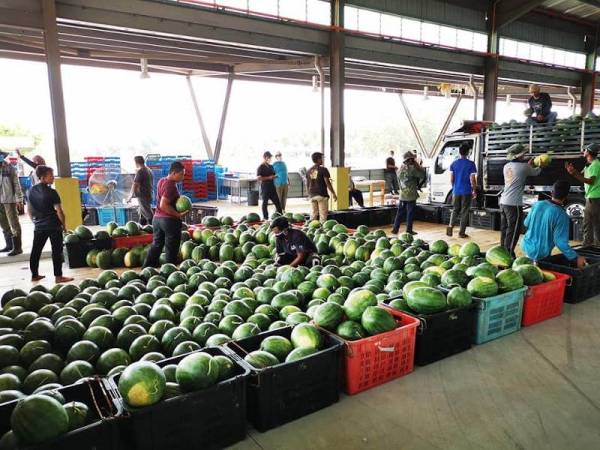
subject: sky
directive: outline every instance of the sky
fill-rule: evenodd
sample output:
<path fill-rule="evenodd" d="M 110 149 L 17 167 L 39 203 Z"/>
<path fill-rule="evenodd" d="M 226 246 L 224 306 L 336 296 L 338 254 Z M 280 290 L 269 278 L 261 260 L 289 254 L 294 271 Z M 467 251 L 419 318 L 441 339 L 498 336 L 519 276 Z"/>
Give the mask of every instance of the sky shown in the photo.
<path fill-rule="evenodd" d="M 197 159 L 206 159 L 200 132 L 185 78 L 181 76 L 150 73 L 150 79 L 140 79 L 140 72 L 64 65 L 62 70 L 69 143 L 72 161 L 82 160 L 84 156 L 121 155 L 125 169 L 133 169 L 132 156 L 154 151 L 170 155 L 189 155 Z M 310 87 L 284 84 L 236 81 L 233 86 L 220 163 L 235 171 L 253 172 L 265 150 L 287 150 L 290 169 L 295 170 L 306 163 L 309 153 L 320 150 L 320 95 Z M 397 94 L 380 92 L 347 90 L 345 116 L 347 150 L 353 167 L 377 168 L 381 166 L 392 145 L 400 153 L 414 146 L 414 139 Z M 53 133 L 46 67 L 41 63 L 0 59 L 0 124 L 21 127 L 42 135 L 43 140 L 38 150 L 51 164 L 54 160 Z M 216 139 L 226 85 L 225 80 L 194 77 L 193 83 L 207 130 L 213 146 Z M 427 130 L 433 140 L 441 128 L 455 100 L 436 97 L 425 98 L 421 95 L 407 95 L 406 99 L 419 128 Z M 526 104 L 498 102 L 497 121 L 502 122 L 515 118 L 521 121 Z M 449 130 L 458 128 L 464 119 L 473 119 L 473 100 L 463 100 Z M 557 108 L 560 117 L 571 114 L 564 108 Z M 481 117 L 483 105 L 480 100 L 478 110 Z M 329 130 L 327 122 L 325 135 L 328 139 Z M 329 110 L 327 94 L 326 116 Z M 398 135 L 398 144 L 392 139 Z"/>

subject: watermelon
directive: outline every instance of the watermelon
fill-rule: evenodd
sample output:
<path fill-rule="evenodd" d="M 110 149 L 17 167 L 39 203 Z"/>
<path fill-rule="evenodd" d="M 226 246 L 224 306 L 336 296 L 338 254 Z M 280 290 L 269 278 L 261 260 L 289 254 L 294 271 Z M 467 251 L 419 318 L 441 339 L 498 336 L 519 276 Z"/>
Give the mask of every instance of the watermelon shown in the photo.
<path fill-rule="evenodd" d="M 105 375 L 111 370 L 115 367 L 122 365 L 128 366 L 131 362 L 131 359 L 128 353 L 122 349 L 118 348 L 111 348 L 102 353 L 98 359 L 96 366 L 99 373 Z"/>
<path fill-rule="evenodd" d="M 533 264 L 533 260 L 525 256 L 521 256 L 516 258 L 513 263 L 513 268 L 515 268 L 517 266 L 527 264 Z"/>
<path fill-rule="evenodd" d="M 417 287 L 410 290 L 407 297 L 406 297 L 409 307 L 417 313 L 422 314 L 433 314 L 444 311 L 447 307 L 447 301 L 444 293 L 437 289 L 429 287 Z"/>
<path fill-rule="evenodd" d="M 175 206 L 176 210 L 181 213 L 189 211 L 192 209 L 192 203 L 189 197 L 182 195 L 177 200 Z"/>
<path fill-rule="evenodd" d="M 64 408 L 67 413 L 69 420 L 69 430 L 74 430 L 81 427 L 85 425 L 88 415 L 88 406 L 81 402 L 74 401 L 64 405 Z"/>
<path fill-rule="evenodd" d="M 480 298 L 485 298 L 495 296 L 498 292 L 498 285 L 494 278 L 479 276 L 472 280 L 468 283 L 467 288 L 473 297 Z"/>
<path fill-rule="evenodd" d="M 396 328 L 396 322 L 392 314 L 387 310 L 378 306 L 369 306 L 363 313 L 361 319 L 361 324 L 368 334 L 373 335 L 388 332 Z"/>
<path fill-rule="evenodd" d="M 305 348 L 297 348 L 293 350 L 289 353 L 285 359 L 285 362 L 288 363 L 300 360 L 309 356 L 316 353 L 318 351 L 313 348 L 309 348 L 303 347 Z"/>
<path fill-rule="evenodd" d="M 327 302 L 322 304 L 317 307 L 313 318 L 314 323 L 319 326 L 329 330 L 334 331 L 342 321 L 344 316 L 344 308 L 335 302 Z"/>
<path fill-rule="evenodd" d="M 459 256 L 463 257 L 474 256 L 478 256 L 481 252 L 480 248 L 476 243 L 472 242 L 469 242 L 462 245 L 459 252 Z"/>
<path fill-rule="evenodd" d="M 366 331 L 360 323 L 353 321 L 345 321 L 338 325 L 335 333 L 343 339 L 352 341 L 364 338 L 368 335 Z"/>
<path fill-rule="evenodd" d="M 501 271 L 497 274 L 495 278 L 498 285 L 499 291 L 502 293 L 516 290 L 522 288 L 524 284 L 524 281 L 521 275 L 516 270 L 510 269 L 506 269 Z"/>
<path fill-rule="evenodd" d="M 361 319 L 363 313 L 367 307 L 377 305 L 376 295 L 372 291 L 365 289 L 359 289 L 350 293 L 343 306 L 344 311 L 348 319 L 358 321 Z"/>
<path fill-rule="evenodd" d="M 223 355 L 217 355 L 213 357 L 213 361 L 217 364 L 219 368 L 218 381 L 222 381 L 227 379 L 231 377 L 235 374 L 235 365 L 230 358 Z"/>
<path fill-rule="evenodd" d="M 118 388 L 121 395 L 128 405 L 134 407 L 140 407 L 149 406 L 154 404 L 161 400 L 165 389 L 166 381 L 165 375 L 159 366 L 154 363 L 146 361 L 140 361 L 129 365 L 120 375 L 118 383 Z"/>
<path fill-rule="evenodd" d="M 81 379 L 85 378 L 90 377 L 96 373 L 94 367 L 87 361 L 78 360 L 68 363 L 60 373 L 60 380 L 63 385 L 69 385 L 75 383 Z"/>
<path fill-rule="evenodd" d="M 320 332 L 317 328 L 312 325 L 305 323 L 301 323 L 293 328 L 290 339 L 295 348 L 303 347 L 307 347 L 311 348 L 318 349 L 322 346 L 323 338 Z"/>
<path fill-rule="evenodd" d="M 514 270 L 520 274 L 523 279 L 525 285 L 530 286 L 539 284 L 544 281 L 544 276 L 541 270 L 536 266 L 532 264 L 522 264 L 515 267 Z"/>
<path fill-rule="evenodd" d="M 294 348 L 290 340 L 282 336 L 274 335 L 273 336 L 269 336 L 262 341 L 260 345 L 260 350 L 267 352 L 273 355 L 280 361 L 284 361 L 288 355 Z"/>
<path fill-rule="evenodd" d="M 451 308 L 462 308 L 468 306 L 472 303 L 472 296 L 466 288 L 462 287 L 453 287 L 446 295 L 448 307 Z"/>
<path fill-rule="evenodd" d="M 556 275 L 554 273 L 547 271 L 542 271 L 544 279 L 544 282 L 553 281 L 557 279 Z"/>
<path fill-rule="evenodd" d="M 31 444 L 38 444 L 57 437 L 65 433 L 69 430 L 69 416 L 61 403 L 47 395 L 32 395 L 19 401 L 16 406 L 11 415 L 11 424 L 12 430 L 20 442 Z"/>
<path fill-rule="evenodd" d="M 437 254 L 445 254 L 447 253 L 449 248 L 447 242 L 443 240 L 437 240 L 430 244 L 430 251 Z"/>
<path fill-rule="evenodd" d="M 469 279 L 468 275 L 464 271 L 453 269 L 445 271 L 441 278 L 441 285 L 446 288 L 451 288 L 457 286 L 465 287 L 468 283 Z"/>
<path fill-rule="evenodd" d="M 176 371 L 176 381 L 184 392 L 190 392 L 204 389 L 214 384 L 218 381 L 219 373 L 219 366 L 218 362 L 214 361 L 213 357 L 207 353 L 203 352 L 189 354 L 178 363 Z"/>
<path fill-rule="evenodd" d="M 261 350 L 257 350 L 250 353 L 243 358 L 249 364 L 256 369 L 262 369 L 279 364 L 280 362 L 276 356 L 268 352 Z"/>
<path fill-rule="evenodd" d="M 487 262 L 497 267 L 504 268 L 510 267 L 513 263 L 513 259 L 507 249 L 501 246 L 495 246 L 487 250 L 485 258 Z"/>

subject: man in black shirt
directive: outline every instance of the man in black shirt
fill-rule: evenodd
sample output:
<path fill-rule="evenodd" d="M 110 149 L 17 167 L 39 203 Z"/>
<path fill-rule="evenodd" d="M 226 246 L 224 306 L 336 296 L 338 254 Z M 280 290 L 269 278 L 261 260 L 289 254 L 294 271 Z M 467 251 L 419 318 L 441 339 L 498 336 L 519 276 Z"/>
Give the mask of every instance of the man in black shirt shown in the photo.
<path fill-rule="evenodd" d="M 386 160 L 386 167 L 384 170 L 384 177 L 386 185 L 392 195 L 399 195 L 399 186 L 397 173 L 397 169 L 394 156 L 394 151 L 390 151 L 390 156 Z"/>
<path fill-rule="evenodd" d="M 292 267 L 296 267 L 300 265 L 307 266 L 312 266 L 317 252 L 316 246 L 301 230 L 290 228 L 288 220 L 284 217 L 277 217 L 271 224 L 271 229 L 276 237 L 276 251 L 277 255 L 276 266 L 289 265 Z"/>
<path fill-rule="evenodd" d="M 557 113 L 551 111 L 552 106 L 552 102 L 549 94 L 541 92 L 540 86 L 536 84 L 531 84 L 528 91 L 532 94 L 528 101 L 529 107 L 525 112 L 527 118 L 526 123 L 529 125 L 540 123 L 552 123 L 556 121 L 557 117 Z"/>
<path fill-rule="evenodd" d="M 311 220 L 320 220 L 321 224 L 327 220 L 328 212 L 328 206 L 329 196 L 328 191 L 331 192 L 334 201 L 337 201 L 337 197 L 331 182 L 330 174 L 327 168 L 323 167 L 323 154 L 319 152 L 315 152 L 310 156 L 314 164 L 307 172 L 307 183 L 309 195 L 312 206 Z"/>
<path fill-rule="evenodd" d="M 39 182 L 28 191 L 28 213 L 34 225 L 34 232 L 33 245 L 30 257 L 30 268 L 33 282 L 41 280 L 45 276 L 40 276 L 38 271 L 40 257 L 46 241 L 50 238 L 55 279 L 56 283 L 66 283 L 74 279 L 62 276 L 62 232 L 65 222 L 65 217 L 61 205 L 60 195 L 50 187 L 54 181 L 53 169 L 40 164 L 36 169 L 36 176 Z"/>
<path fill-rule="evenodd" d="M 147 223 L 152 223 L 153 215 L 153 211 L 151 206 L 152 198 L 153 175 L 151 170 L 145 165 L 144 157 L 140 156 L 134 158 L 137 170 L 134 180 L 130 195 L 127 201 L 129 203 L 134 196 L 137 198 L 139 207 L 140 222 L 143 226 Z"/>
<path fill-rule="evenodd" d="M 275 186 L 274 181 L 276 174 L 270 163 L 273 155 L 267 150 L 263 155 L 263 163 L 257 168 L 257 177 L 261 184 L 262 210 L 264 220 L 268 220 L 269 216 L 268 211 L 268 202 L 270 199 L 279 213 L 282 214 L 283 212 Z"/>

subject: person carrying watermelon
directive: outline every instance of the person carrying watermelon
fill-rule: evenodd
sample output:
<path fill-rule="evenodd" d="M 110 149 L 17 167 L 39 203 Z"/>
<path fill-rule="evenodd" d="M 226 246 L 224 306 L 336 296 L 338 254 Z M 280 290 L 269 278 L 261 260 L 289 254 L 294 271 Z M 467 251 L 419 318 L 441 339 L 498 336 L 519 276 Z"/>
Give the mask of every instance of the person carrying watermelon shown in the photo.
<path fill-rule="evenodd" d="M 542 169 L 539 167 L 534 167 L 534 161 L 532 157 L 529 161 L 524 161 L 524 156 L 529 150 L 528 146 L 521 144 L 513 144 L 507 150 L 507 157 L 508 163 L 504 165 L 503 172 L 505 185 L 500 198 L 501 220 L 501 240 L 500 245 L 507 249 L 513 258 L 515 257 L 514 251 L 518 242 L 521 233 L 523 216 L 523 195 L 526 183 L 528 177 L 539 175 Z"/>
<path fill-rule="evenodd" d="M 276 266 L 289 265 L 294 268 L 301 265 L 311 267 L 315 261 L 315 256 L 317 252 L 316 246 L 305 233 L 298 229 L 291 228 L 287 218 L 280 216 L 273 220 L 270 227 L 276 237 L 276 254 L 277 252 Z"/>
<path fill-rule="evenodd" d="M 153 226 L 153 243 L 144 262 L 143 267 L 158 267 L 161 253 L 164 247 L 167 262 L 176 264 L 178 259 L 181 237 L 182 219 L 189 211 L 178 212 L 176 208 L 176 203 L 180 196 L 177 186 L 178 183 L 183 181 L 185 174 L 185 168 L 181 162 L 176 161 L 171 164 L 168 176 L 159 180 L 157 187 L 156 199 L 157 205 L 152 224 Z"/>
<path fill-rule="evenodd" d="M 533 205 L 525 221 L 526 232 L 521 244 L 522 251 L 535 262 L 550 256 L 553 249 L 557 247 L 569 261 L 575 263 L 578 268 L 584 267 L 586 263 L 584 256 L 580 256 L 569 246 L 569 217 L 563 208 L 570 191 L 570 183 L 561 179 L 553 185 L 552 196 L 550 200 L 539 201 Z"/>
<path fill-rule="evenodd" d="M 426 172 L 416 159 L 416 154 L 409 151 L 403 155 L 404 159 L 403 163 L 399 170 L 398 177 L 400 185 L 400 191 L 398 207 L 392 231 L 392 234 L 397 234 L 402 220 L 406 219 L 406 232 L 410 234 L 416 234 L 413 230 L 413 222 L 414 212 L 416 208 L 416 201 L 419 195 L 419 191 L 420 185 L 425 179 Z"/>

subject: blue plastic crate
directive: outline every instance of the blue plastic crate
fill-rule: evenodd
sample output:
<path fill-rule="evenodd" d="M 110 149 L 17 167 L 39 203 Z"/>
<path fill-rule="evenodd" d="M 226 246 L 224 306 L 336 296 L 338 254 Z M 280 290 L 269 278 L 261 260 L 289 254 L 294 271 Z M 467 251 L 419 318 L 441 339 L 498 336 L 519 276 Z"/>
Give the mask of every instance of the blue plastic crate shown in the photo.
<path fill-rule="evenodd" d="M 127 221 L 126 208 L 122 207 L 115 207 L 117 208 L 109 207 L 102 207 L 97 209 L 99 225 L 104 226 L 113 221 L 122 227 Z M 116 218 L 115 215 L 115 208 L 116 210 Z"/>
<path fill-rule="evenodd" d="M 477 298 L 472 299 L 477 303 L 477 316 L 474 340 L 475 344 L 481 344 L 518 331 L 521 327 L 524 297 L 528 287 L 524 287 L 520 289 L 495 296 L 481 299 Z"/>

